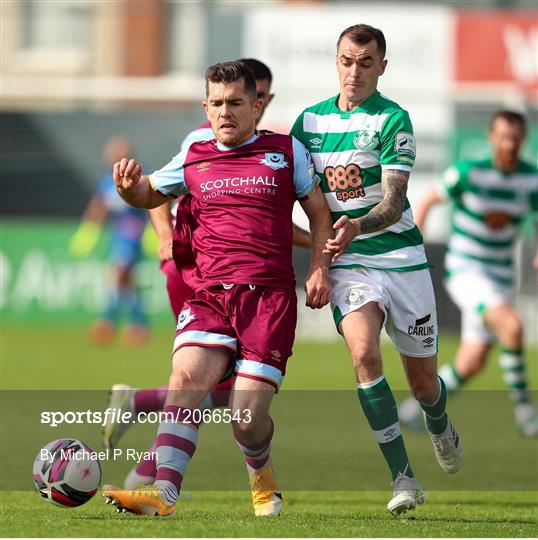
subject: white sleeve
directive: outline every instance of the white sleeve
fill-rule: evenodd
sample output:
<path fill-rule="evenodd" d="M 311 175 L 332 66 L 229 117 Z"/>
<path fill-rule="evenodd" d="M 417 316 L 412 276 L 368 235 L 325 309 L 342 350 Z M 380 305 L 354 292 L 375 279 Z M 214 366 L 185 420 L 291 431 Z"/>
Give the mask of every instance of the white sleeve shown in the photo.
<path fill-rule="evenodd" d="M 214 139 L 215 135 L 210 127 L 204 127 L 193 130 L 189 133 L 185 138 L 181 144 L 181 150 L 187 149 L 189 146 L 195 142 L 200 142 Z"/>
<path fill-rule="evenodd" d="M 149 178 L 152 188 L 164 195 L 170 195 L 175 197 L 189 193 L 184 178 L 184 164 L 188 150 L 188 146 L 186 149 L 182 150 L 166 165 L 149 176 Z"/>
<path fill-rule="evenodd" d="M 150 175 L 150 182 L 154 190 L 158 191 L 164 195 L 171 195 L 175 197 L 189 193 L 184 180 L 184 172 L 183 168 L 189 147 L 194 143 L 214 139 L 215 135 L 210 127 L 196 129 L 190 132 L 185 138 L 181 144 L 181 150 L 169 163 L 157 171 Z"/>
<path fill-rule="evenodd" d="M 294 137 L 292 137 L 294 165 L 294 172 L 293 179 L 298 200 L 309 194 L 316 185 L 321 181 L 315 172 L 314 165 L 310 153 L 302 143 Z"/>

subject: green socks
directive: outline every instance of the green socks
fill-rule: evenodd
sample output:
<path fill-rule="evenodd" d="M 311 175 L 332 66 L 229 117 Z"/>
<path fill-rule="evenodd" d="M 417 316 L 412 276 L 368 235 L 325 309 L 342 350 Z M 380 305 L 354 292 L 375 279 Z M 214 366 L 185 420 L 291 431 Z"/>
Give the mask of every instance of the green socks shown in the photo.
<path fill-rule="evenodd" d="M 529 402 L 527 383 L 524 360 L 523 351 L 519 350 L 513 350 L 502 347 L 499 359 L 499 363 L 501 367 L 504 380 L 509 389 L 509 394 L 512 401 L 515 405 Z"/>
<path fill-rule="evenodd" d="M 358 396 L 365 415 L 376 438 L 387 463 L 391 471 L 393 480 L 397 477 L 400 472 L 410 477 L 414 477 L 408 458 L 400 428 L 395 400 L 389 385 L 384 376 L 364 384 L 358 384 Z"/>
<path fill-rule="evenodd" d="M 426 426 L 429 432 L 435 435 L 439 435 L 445 431 L 448 423 L 448 418 L 446 413 L 447 391 L 445 384 L 442 378 L 438 376 L 440 391 L 437 400 L 432 404 L 427 404 L 419 401 L 420 406 L 425 413 Z"/>

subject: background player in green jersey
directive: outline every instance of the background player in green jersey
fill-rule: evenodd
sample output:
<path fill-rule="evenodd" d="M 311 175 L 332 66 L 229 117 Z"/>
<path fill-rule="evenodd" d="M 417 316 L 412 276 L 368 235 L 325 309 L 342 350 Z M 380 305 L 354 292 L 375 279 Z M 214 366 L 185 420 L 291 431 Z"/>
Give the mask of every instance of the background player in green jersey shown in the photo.
<path fill-rule="evenodd" d="M 462 460 L 462 443 L 446 414 L 446 388 L 437 375 L 437 329 L 435 299 L 421 235 L 415 224 L 406 194 L 410 172 L 415 158 L 415 142 L 411 123 L 407 112 L 377 91 L 378 78 L 384 73 L 387 63 L 385 38 L 380 30 L 361 24 L 344 29 L 338 41 L 336 61 L 340 88 L 339 94 L 305 110 L 295 122 L 292 132 L 310 151 L 335 223 L 336 238 L 327 242 L 326 251 L 334 255 L 330 273 L 333 290 L 331 305 L 335 322 L 349 349 L 356 374 L 360 403 L 392 473 L 394 493 L 386 508 L 396 515 L 424 502 L 424 494 L 412 471 L 401 433 L 395 400 L 384 375 L 379 345 L 380 332 L 384 326 L 399 352 L 414 396 L 420 401 L 439 464 L 446 472 L 453 473 L 460 468 Z"/>
<path fill-rule="evenodd" d="M 526 134 L 525 118 L 517 112 L 500 111 L 494 114 L 490 124 L 489 137 L 493 150 L 491 158 L 460 162 L 446 171 L 442 184 L 433 184 L 417 206 L 417 225 L 422 228 L 430 209 L 440 202 L 451 201 L 454 205 L 452 226 L 445 263 L 447 289 L 452 299 L 462 312 L 461 344 L 453 363 L 445 364 L 439 371 L 450 393 L 483 369 L 494 342 L 498 340 L 501 346 L 499 361 L 514 405 L 516 421 L 522 434 L 531 437 L 538 437 L 538 414 L 528 394 L 523 349 L 523 325 L 514 305 L 513 248 L 519 234 L 519 226 L 527 214 L 538 211 L 538 170 L 518 157 Z M 411 399 L 403 403 L 400 409 L 401 420 L 415 427 L 420 411 L 415 402 Z"/>

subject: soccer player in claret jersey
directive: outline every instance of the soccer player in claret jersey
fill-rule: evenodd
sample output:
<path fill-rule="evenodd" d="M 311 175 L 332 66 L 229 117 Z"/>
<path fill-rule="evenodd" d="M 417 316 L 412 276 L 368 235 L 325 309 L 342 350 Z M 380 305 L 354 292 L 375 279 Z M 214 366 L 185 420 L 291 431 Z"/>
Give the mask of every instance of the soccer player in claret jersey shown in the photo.
<path fill-rule="evenodd" d="M 138 514 L 171 515 L 190 459 L 196 448 L 199 427 L 192 412 L 233 363 L 236 376 L 229 407 L 241 417 L 232 423 L 235 437 L 245 457 L 251 485 L 255 515 L 276 515 L 281 512 L 282 500 L 270 457 L 273 423 L 269 414 L 272 397 L 281 384 L 293 343 L 296 318 L 295 282 L 291 262 L 292 240 L 292 210 L 295 200 L 299 200 L 309 219 L 312 233 L 311 265 L 305 283 L 307 306 L 319 309 L 329 302 L 331 292 L 328 277 L 329 255 L 322 253 L 326 239 L 333 236 L 331 217 L 308 152 L 301 143 L 291 136 L 256 132 L 255 123 L 261 109 L 252 72 L 239 61 L 210 66 L 206 74 L 206 99 L 204 106 L 217 140 L 194 143 L 174 157 L 170 163 L 149 177 L 142 176 L 141 166 L 134 160 L 124 159 L 114 165 L 114 178 L 120 195 L 133 206 L 151 208 L 182 194 L 189 194 L 193 220 L 191 243 L 197 272 L 198 286 L 180 314 L 173 355 L 173 365 L 165 409 L 166 417 L 160 424 L 156 441 L 157 473 L 154 485 L 136 490 L 122 490 L 113 486 L 104 486 L 104 495 L 120 508 Z"/>
<path fill-rule="evenodd" d="M 346 341 L 355 369 L 360 403 L 391 471 L 394 492 L 387 509 L 395 515 L 424 502 L 424 495 L 410 465 L 401 432 L 394 397 L 384 376 L 379 344 L 380 331 L 383 325 L 399 352 L 413 393 L 421 403 L 438 462 L 446 472 L 453 473 L 459 469 L 462 459 L 462 443 L 445 413 L 446 391 L 443 381 L 437 377 L 437 328 L 435 298 L 421 235 L 414 222 L 406 195 L 408 181 L 415 157 L 415 141 L 409 115 L 400 106 L 377 91 L 378 78 L 385 72 L 385 38 L 380 30 L 361 24 L 344 29 L 338 41 L 336 61 L 341 93 L 305 110 L 296 120 L 292 132 L 310 151 L 335 223 L 337 237 L 328 241 L 326 250 L 333 255 L 330 274 L 333 291 L 331 305 L 336 326 Z"/>
<path fill-rule="evenodd" d="M 417 206 L 417 225 L 422 229 L 430 209 L 438 203 L 450 200 L 454 205 L 452 226 L 445 263 L 446 287 L 451 298 L 462 311 L 461 343 L 453 363 L 443 365 L 440 372 L 449 393 L 454 392 L 463 384 L 483 369 L 494 342 L 498 340 L 501 346 L 499 361 L 514 407 L 516 422 L 522 435 L 530 437 L 538 437 L 538 417 L 536 409 L 529 396 L 524 357 L 523 325 L 514 305 L 514 286 L 513 249 L 519 233 L 519 226 L 528 214 L 538 212 L 538 171 L 535 166 L 520 160 L 519 155 L 526 133 L 525 117 L 516 112 L 503 110 L 494 114 L 490 123 L 489 137 L 493 150 L 492 158 L 459 162 L 447 170 L 441 183 L 432 185 Z M 416 402 L 411 398 L 400 405 L 401 421 L 416 428 L 418 411 Z"/>
<path fill-rule="evenodd" d="M 159 239 L 159 255 L 161 259 L 161 269 L 167 280 L 167 289 L 172 310 L 176 320 L 185 300 L 191 295 L 192 289 L 187 285 L 172 259 L 172 239 L 177 207 L 177 201 L 149 210 L 151 219 Z M 262 102 L 260 114 L 256 123 L 259 124 L 266 108 L 271 102 L 274 96 L 271 92 L 272 74 L 269 68 L 263 63 L 255 59 L 245 58 L 238 60 L 243 63 L 253 72 L 256 82 L 257 97 Z M 184 149 L 194 142 L 213 139 L 215 135 L 208 121 L 189 133 L 181 145 Z M 302 247 L 309 247 L 310 239 L 307 232 L 294 225 L 293 235 L 294 243 Z"/>
<path fill-rule="evenodd" d="M 172 259 L 172 239 L 178 205 L 176 200 L 172 203 L 163 205 L 149 211 L 151 219 L 159 239 L 159 255 L 161 259 L 161 269 L 167 280 L 167 289 L 172 310 L 176 320 L 185 300 L 192 294 L 192 289 L 186 283 L 181 273 L 177 268 Z M 256 81 L 257 98 L 262 102 L 260 114 L 256 122 L 257 126 L 262 118 L 266 108 L 271 102 L 275 95 L 271 92 L 272 74 L 269 68 L 261 61 L 249 58 L 244 58 L 237 61 L 243 62 L 253 73 Z M 215 136 L 210 124 L 206 122 L 189 133 L 184 140 L 181 146 L 185 148 L 196 141 L 212 140 Z M 310 247 L 310 238 L 307 232 L 294 225 L 293 232 L 293 238 L 294 244 L 304 247 Z"/>
<path fill-rule="evenodd" d="M 185 205 L 181 204 L 183 196 L 148 211 L 159 240 L 158 254 L 161 260 L 161 270 L 166 278 L 166 286 L 171 307 L 176 323 L 184 303 L 193 293 L 192 287 L 187 284 L 184 277 L 172 257 L 172 241 L 178 208 L 180 214 L 179 219 L 187 220 Z M 167 386 L 144 389 L 137 389 L 122 383 L 113 386 L 109 395 L 109 408 L 127 410 L 136 415 L 142 412 L 160 411 L 164 407 L 167 391 Z M 244 63 L 253 73 L 256 81 L 257 98 L 261 100 L 261 112 L 255 124 L 259 124 L 266 108 L 275 96 L 271 92 L 272 74 L 268 66 L 256 59 L 244 58 L 237 61 Z M 152 446 L 149 452 L 128 474 L 124 482 L 124 488 L 133 488 L 154 482 L 156 465 Z M 207 395 L 199 407 L 202 411 L 224 406 L 228 404 L 233 378 L 231 373 Z M 108 418 L 103 430 L 103 440 L 106 448 L 114 448 L 130 425 L 116 422 L 114 418 Z M 182 150 L 197 141 L 212 140 L 215 136 L 210 123 L 206 122 L 188 134 L 181 145 Z M 310 247 L 310 234 L 293 223 L 293 244 L 302 247 Z"/>

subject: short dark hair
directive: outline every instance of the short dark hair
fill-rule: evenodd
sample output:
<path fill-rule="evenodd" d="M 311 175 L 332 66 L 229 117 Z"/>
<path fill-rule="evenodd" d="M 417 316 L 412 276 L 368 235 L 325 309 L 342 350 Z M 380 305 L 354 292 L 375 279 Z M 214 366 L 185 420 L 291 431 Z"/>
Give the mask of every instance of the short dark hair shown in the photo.
<path fill-rule="evenodd" d="M 489 130 L 491 131 L 497 119 L 503 119 L 510 124 L 519 124 L 523 131 L 526 131 L 526 119 L 522 114 L 515 111 L 507 110 L 497 110 L 493 115 L 490 121 Z"/>
<path fill-rule="evenodd" d="M 345 29 L 340 35 L 337 42 L 337 52 L 341 41 L 345 36 L 349 37 L 354 44 L 365 45 L 373 40 L 376 41 L 378 50 L 381 54 L 381 58 L 384 59 L 386 52 L 386 41 L 382 31 L 369 25 L 363 24 L 356 24 Z"/>
<path fill-rule="evenodd" d="M 244 63 L 253 73 L 256 80 L 268 80 L 270 86 L 273 78 L 271 71 L 267 65 L 260 61 L 256 59 L 252 58 L 242 58 L 237 61 Z"/>
<path fill-rule="evenodd" d="M 248 95 L 254 100 L 256 100 L 256 81 L 253 73 L 243 62 L 235 61 L 214 64 L 208 68 L 205 75 L 206 87 L 206 97 L 209 93 L 209 83 L 231 83 L 243 79 L 245 92 Z"/>

